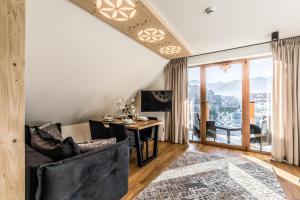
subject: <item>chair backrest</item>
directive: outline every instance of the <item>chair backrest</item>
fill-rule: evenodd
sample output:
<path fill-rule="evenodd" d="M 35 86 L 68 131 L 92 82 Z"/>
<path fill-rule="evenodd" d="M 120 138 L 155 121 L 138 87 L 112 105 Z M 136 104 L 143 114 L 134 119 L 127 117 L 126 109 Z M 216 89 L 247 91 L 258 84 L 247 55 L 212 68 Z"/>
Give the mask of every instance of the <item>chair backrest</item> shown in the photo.
<path fill-rule="evenodd" d="M 152 128 L 148 128 L 144 129 L 139 132 L 141 132 L 141 136 L 142 140 L 144 138 L 154 138 L 154 133 Z M 150 120 L 158 120 L 158 118 L 156 117 L 146 117 Z"/>
<path fill-rule="evenodd" d="M 215 121 L 207 121 L 206 124 L 206 126 L 211 128 L 215 127 Z"/>
<path fill-rule="evenodd" d="M 110 138 L 110 135 L 108 130 L 102 122 L 98 121 L 89 120 L 89 123 L 91 135 L 92 140 L 99 139 L 106 139 Z"/>
<path fill-rule="evenodd" d="M 196 117 L 199 122 L 201 118 L 199 113 L 196 113 Z"/>
<path fill-rule="evenodd" d="M 254 124 L 250 124 L 250 133 L 253 134 L 261 134 L 261 128 L 258 126 Z"/>
<path fill-rule="evenodd" d="M 156 117 L 146 117 L 150 120 L 158 120 L 158 118 Z"/>
<path fill-rule="evenodd" d="M 113 123 L 109 123 L 109 132 L 111 137 L 116 137 L 117 142 L 124 140 L 128 137 L 127 131 L 125 126 L 122 124 Z"/>

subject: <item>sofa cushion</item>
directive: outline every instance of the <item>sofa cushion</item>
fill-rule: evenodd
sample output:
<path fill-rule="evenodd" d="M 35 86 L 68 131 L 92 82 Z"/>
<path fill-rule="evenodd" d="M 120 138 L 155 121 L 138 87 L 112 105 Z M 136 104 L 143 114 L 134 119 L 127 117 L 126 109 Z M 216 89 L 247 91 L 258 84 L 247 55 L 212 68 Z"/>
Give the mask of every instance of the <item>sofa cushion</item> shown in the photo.
<path fill-rule="evenodd" d="M 80 149 L 78 145 L 73 141 L 72 137 L 67 137 L 69 138 L 64 139 L 61 144 L 57 145 L 54 149 L 49 152 L 48 156 L 54 160 L 56 161 L 64 159 L 70 157 L 80 154 Z"/>
<path fill-rule="evenodd" d="M 37 151 L 46 155 L 47 152 L 53 150 L 60 142 L 56 140 L 49 139 L 45 139 L 45 135 L 43 135 L 44 132 L 39 131 L 39 133 L 38 135 L 38 131 L 34 130 L 31 134 L 31 144 L 32 148 L 33 148 Z M 43 138 L 44 136 L 44 140 Z"/>
<path fill-rule="evenodd" d="M 36 128 L 36 129 L 31 135 L 31 144 L 34 149 L 39 152 L 51 158 L 56 161 L 76 155 L 80 153 L 80 151 L 79 146 L 75 143 L 71 137 L 69 137 L 63 140 L 64 141 L 57 140 L 53 138 L 45 131 L 38 128 Z"/>
<path fill-rule="evenodd" d="M 25 192 L 25 199 L 27 200 L 31 200 L 35 198 L 35 193 L 38 185 L 36 172 L 38 167 L 42 164 L 48 163 L 52 162 L 52 159 L 36 151 L 29 146 L 27 145 L 25 145 Z"/>
<path fill-rule="evenodd" d="M 107 139 L 98 139 L 83 143 L 79 143 L 78 145 L 80 149 L 81 152 L 86 152 L 91 150 L 98 149 L 107 145 L 115 144 L 116 142 L 116 138 L 111 138 Z"/>

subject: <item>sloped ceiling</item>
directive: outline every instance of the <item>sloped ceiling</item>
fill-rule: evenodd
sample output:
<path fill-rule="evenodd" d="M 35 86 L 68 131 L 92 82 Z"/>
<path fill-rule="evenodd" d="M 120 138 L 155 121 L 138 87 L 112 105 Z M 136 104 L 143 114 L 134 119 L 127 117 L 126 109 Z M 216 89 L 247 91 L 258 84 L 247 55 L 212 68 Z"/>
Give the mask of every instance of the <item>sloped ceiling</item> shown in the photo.
<path fill-rule="evenodd" d="M 300 0 L 187 0 L 143 0 L 149 3 L 165 22 L 172 28 L 174 32 L 181 37 L 192 54 L 199 54 L 253 44 L 268 41 L 270 41 L 272 32 L 279 31 L 282 38 L 300 35 L 300 11 L 299 13 L 300 4 Z M 215 7 L 216 12 L 211 15 L 206 15 L 204 11 L 209 6 Z"/>
<path fill-rule="evenodd" d="M 46 122 L 61 122 L 68 124 L 84 121 L 93 117 L 116 112 L 115 102 L 118 98 L 123 97 L 128 98 L 135 95 L 138 90 L 146 87 L 161 74 L 167 61 L 122 34 L 70 2 L 63 0 L 26 0 L 26 7 L 26 90 L 26 123 L 32 124 Z"/>

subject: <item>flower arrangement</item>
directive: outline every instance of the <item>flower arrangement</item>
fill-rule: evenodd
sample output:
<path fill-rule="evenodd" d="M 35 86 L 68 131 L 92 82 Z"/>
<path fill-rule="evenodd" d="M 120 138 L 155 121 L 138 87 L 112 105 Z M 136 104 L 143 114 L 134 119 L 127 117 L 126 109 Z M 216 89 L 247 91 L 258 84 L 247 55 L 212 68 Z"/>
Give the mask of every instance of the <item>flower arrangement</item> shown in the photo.
<path fill-rule="evenodd" d="M 132 116 L 131 117 L 135 115 L 135 111 L 136 111 L 134 103 L 135 101 L 135 99 L 132 99 L 130 103 L 126 103 L 124 99 L 125 98 L 123 98 L 119 99 L 116 103 L 116 105 L 122 114 L 123 115 L 126 117 Z"/>

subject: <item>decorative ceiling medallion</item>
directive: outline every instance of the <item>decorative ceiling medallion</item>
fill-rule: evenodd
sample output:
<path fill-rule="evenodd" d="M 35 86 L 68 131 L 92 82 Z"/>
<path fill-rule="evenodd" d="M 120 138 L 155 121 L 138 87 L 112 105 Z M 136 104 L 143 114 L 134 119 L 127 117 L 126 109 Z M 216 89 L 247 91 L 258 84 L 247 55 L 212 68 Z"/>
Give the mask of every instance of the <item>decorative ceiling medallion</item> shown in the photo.
<path fill-rule="evenodd" d="M 153 28 L 146 28 L 148 29 L 141 30 L 138 34 L 138 38 L 143 41 L 146 42 L 152 43 L 160 41 L 164 39 L 165 37 L 165 32 L 159 29 Z"/>
<path fill-rule="evenodd" d="M 177 46 L 166 46 L 168 47 L 163 47 L 160 49 L 160 53 L 162 54 L 166 54 L 169 55 L 179 53 L 181 51 L 181 47 Z"/>
<path fill-rule="evenodd" d="M 105 17 L 112 20 L 119 21 L 126 21 L 134 17 L 136 13 L 136 7 L 135 3 L 131 0 L 97 0 L 97 8 L 99 12 L 100 13 Z"/>

